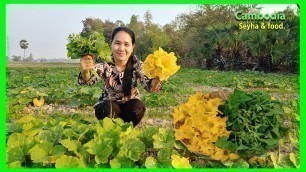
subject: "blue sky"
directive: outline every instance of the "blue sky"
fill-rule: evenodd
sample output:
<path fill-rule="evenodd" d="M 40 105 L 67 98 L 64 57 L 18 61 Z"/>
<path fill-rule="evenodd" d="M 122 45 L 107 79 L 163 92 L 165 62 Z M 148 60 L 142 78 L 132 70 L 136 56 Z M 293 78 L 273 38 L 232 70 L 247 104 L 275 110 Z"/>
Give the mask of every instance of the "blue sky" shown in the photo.
<path fill-rule="evenodd" d="M 29 47 L 26 51 L 26 56 L 32 53 L 35 59 L 42 58 L 66 58 L 66 47 L 68 35 L 72 33 L 79 33 L 82 29 L 82 25 L 81 21 L 88 17 L 100 18 L 100 19 L 104 20 L 108 19 L 113 22 L 117 20 L 121 20 L 125 23 L 129 23 L 130 18 L 133 14 L 138 15 L 140 21 L 144 21 L 143 18 L 144 13 L 149 9 L 152 14 L 154 23 L 160 24 L 162 26 L 173 21 L 178 14 L 184 13 L 188 13 L 194 9 L 196 5 L 181 4 L 173 5 L 160 5 L 156 4 L 152 5 L 139 5 L 135 4 L 127 5 L 103 5 L 7 5 L 7 25 L 7 52 L 8 56 L 17 55 L 23 56 L 23 51 L 19 46 L 19 42 L 21 39 L 25 39 L 29 42 Z M 266 13 L 270 13 L 284 9 L 288 5 L 265 5 L 264 12 Z"/>

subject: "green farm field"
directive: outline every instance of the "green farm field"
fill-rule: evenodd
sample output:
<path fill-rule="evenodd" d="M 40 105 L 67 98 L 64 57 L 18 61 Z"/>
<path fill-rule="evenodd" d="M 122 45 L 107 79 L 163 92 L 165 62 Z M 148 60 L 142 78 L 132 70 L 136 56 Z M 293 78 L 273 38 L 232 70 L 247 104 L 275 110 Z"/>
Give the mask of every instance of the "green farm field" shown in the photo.
<path fill-rule="evenodd" d="M 299 108 L 300 96 L 299 92 L 300 86 L 299 75 L 290 74 L 268 73 L 249 71 L 240 72 L 203 70 L 192 68 L 182 68 L 167 81 L 163 82 L 163 90 L 159 93 L 148 93 L 139 85 L 142 99 L 147 108 L 145 116 L 139 125 L 130 132 L 131 124 L 124 124 L 119 120 L 113 120 L 108 119 L 101 121 L 95 119 L 93 106 L 101 92 L 102 81 L 91 87 L 78 85 L 77 78 L 79 71 L 79 63 L 10 63 L 6 69 L 6 86 L 7 104 L 6 108 L 7 138 L 7 166 L 14 168 L 18 167 L 27 168 L 40 168 L 45 167 L 52 168 L 75 167 L 98 168 L 121 168 L 125 167 L 150 168 L 171 168 L 170 155 L 175 154 L 189 158 L 192 168 L 222 168 L 237 167 L 260 168 L 299 168 L 299 123 L 300 119 Z M 201 155 L 191 153 L 174 139 L 172 120 L 172 114 L 174 108 L 187 101 L 189 97 L 197 92 L 208 93 L 215 91 L 225 91 L 232 92 L 236 89 L 250 93 L 257 91 L 267 92 L 272 98 L 281 102 L 284 113 L 281 117 L 288 129 L 287 133 L 279 142 L 279 147 L 261 155 L 256 159 L 252 158 L 242 159 L 234 163 L 226 163 L 209 159 Z M 44 99 L 44 104 L 39 107 L 33 107 L 33 101 L 35 97 Z M 104 136 L 109 131 L 108 137 L 118 139 L 110 141 L 95 141 L 97 137 Z M 131 139 L 130 145 L 124 145 L 125 139 Z M 104 127 L 94 127 L 99 124 Z M 43 156 L 37 158 L 38 153 Z M 15 146 L 10 145 L 15 142 Z"/>

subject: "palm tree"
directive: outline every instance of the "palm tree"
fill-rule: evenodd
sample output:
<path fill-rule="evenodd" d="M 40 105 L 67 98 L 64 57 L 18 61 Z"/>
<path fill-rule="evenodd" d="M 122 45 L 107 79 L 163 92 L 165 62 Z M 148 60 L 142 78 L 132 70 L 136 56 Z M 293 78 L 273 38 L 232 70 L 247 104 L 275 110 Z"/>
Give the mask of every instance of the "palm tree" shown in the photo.
<path fill-rule="evenodd" d="M 248 38 L 245 40 L 249 47 L 254 58 L 256 59 L 257 63 L 255 67 L 252 70 L 256 69 L 269 71 L 270 69 L 270 60 L 268 57 L 269 53 L 269 49 L 268 47 L 269 41 L 267 36 L 267 32 L 262 30 L 258 30 L 258 31 L 251 32 L 248 34 Z M 244 35 L 241 39 L 245 39 Z"/>
<path fill-rule="evenodd" d="M 28 43 L 27 40 L 24 39 L 20 41 L 20 46 L 23 50 L 24 48 L 24 59 L 25 57 L 25 49 L 29 48 L 28 47 Z"/>

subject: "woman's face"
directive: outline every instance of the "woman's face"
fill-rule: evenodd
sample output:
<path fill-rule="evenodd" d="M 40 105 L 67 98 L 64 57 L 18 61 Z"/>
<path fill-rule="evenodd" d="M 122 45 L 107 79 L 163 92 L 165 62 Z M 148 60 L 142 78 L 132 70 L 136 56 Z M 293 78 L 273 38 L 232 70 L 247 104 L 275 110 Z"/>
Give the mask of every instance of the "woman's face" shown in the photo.
<path fill-rule="evenodd" d="M 123 63 L 121 62 L 125 63 L 129 60 L 128 59 L 133 51 L 134 46 L 132 43 L 132 39 L 130 35 L 124 31 L 119 31 L 115 36 L 112 42 L 111 47 L 113 56 L 116 63 L 118 62 Z"/>

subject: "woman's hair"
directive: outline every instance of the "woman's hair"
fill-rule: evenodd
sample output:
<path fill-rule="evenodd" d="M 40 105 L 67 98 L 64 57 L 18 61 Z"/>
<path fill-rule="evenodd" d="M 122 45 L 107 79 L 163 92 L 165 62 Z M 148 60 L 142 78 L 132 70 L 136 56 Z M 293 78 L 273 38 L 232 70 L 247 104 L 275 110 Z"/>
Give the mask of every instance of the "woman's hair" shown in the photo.
<path fill-rule="evenodd" d="M 132 75 L 133 73 L 133 58 L 134 54 L 132 53 L 127 62 L 125 71 L 123 79 L 123 93 L 127 96 L 131 94 Z M 119 31 L 123 31 L 129 34 L 132 40 L 132 43 L 134 46 L 135 42 L 135 35 L 133 31 L 126 27 L 118 27 L 114 29 L 112 35 L 112 42 L 115 36 Z"/>
<path fill-rule="evenodd" d="M 112 42 L 115 36 L 118 32 L 123 31 L 129 34 L 132 40 L 132 43 L 134 46 L 135 42 L 135 35 L 133 31 L 126 27 L 118 27 L 114 29 L 112 33 L 112 40 L 111 38 Z"/>

